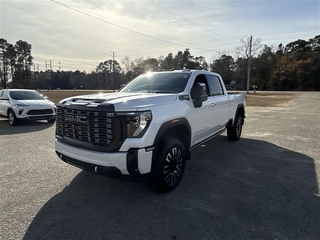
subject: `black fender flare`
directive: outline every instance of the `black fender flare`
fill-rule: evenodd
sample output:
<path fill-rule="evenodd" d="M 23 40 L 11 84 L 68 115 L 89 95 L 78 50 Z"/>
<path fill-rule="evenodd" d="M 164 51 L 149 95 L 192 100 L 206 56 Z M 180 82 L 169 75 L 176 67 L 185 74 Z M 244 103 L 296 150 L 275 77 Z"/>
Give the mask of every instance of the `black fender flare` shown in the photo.
<path fill-rule="evenodd" d="M 246 117 L 245 114 L 245 107 L 244 103 L 240 103 L 239 105 L 238 103 L 237 109 L 236 109 L 234 117 L 230 119 L 229 120 L 226 126 L 226 128 L 228 128 L 233 127 L 234 123 L 234 121 L 236 118 L 236 117 L 239 113 L 239 111 L 242 111 L 243 121 L 243 125 L 244 123 L 244 118 Z"/>
<path fill-rule="evenodd" d="M 190 148 L 191 140 L 191 127 L 187 119 L 182 117 L 183 118 L 176 118 L 169 121 L 163 123 L 159 129 L 159 130 L 154 140 L 154 141 L 153 145 L 157 147 L 161 140 L 163 136 L 171 136 L 179 138 L 181 140 L 185 147 L 187 156 L 187 160 L 191 158 L 191 152 Z M 172 130 L 174 131 L 170 131 L 170 129 Z"/>

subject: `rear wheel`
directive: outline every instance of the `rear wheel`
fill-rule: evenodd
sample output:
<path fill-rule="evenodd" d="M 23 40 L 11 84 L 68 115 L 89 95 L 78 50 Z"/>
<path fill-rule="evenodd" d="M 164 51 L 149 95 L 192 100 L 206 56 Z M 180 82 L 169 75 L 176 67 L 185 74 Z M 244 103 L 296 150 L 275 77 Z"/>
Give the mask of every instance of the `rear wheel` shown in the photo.
<path fill-rule="evenodd" d="M 9 123 L 12 127 L 13 126 L 17 125 L 17 119 L 14 112 L 11 110 L 9 110 L 8 115 Z"/>
<path fill-rule="evenodd" d="M 154 160 L 152 168 L 151 177 L 149 184 L 154 190 L 165 193 L 170 191 L 177 187 L 181 180 L 184 172 L 186 161 L 186 153 L 185 148 L 183 144 L 179 139 L 171 137 L 167 137 L 162 139 L 159 146 L 156 158 Z"/>
<path fill-rule="evenodd" d="M 235 141 L 239 140 L 242 132 L 243 121 L 243 117 L 242 116 L 238 114 L 236 118 L 233 126 L 227 129 L 228 140 L 229 139 L 231 141 Z"/>

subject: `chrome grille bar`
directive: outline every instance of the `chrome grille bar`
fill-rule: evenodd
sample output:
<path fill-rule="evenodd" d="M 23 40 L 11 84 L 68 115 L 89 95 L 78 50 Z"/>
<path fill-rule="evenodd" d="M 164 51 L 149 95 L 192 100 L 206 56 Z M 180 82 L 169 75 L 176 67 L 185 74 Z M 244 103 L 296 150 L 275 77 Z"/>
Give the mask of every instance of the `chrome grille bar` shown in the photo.
<path fill-rule="evenodd" d="M 114 139 L 114 113 L 112 112 L 97 111 L 91 110 L 80 110 L 57 107 L 56 120 L 56 135 L 61 137 L 65 137 L 85 142 L 107 146 L 111 144 Z"/>

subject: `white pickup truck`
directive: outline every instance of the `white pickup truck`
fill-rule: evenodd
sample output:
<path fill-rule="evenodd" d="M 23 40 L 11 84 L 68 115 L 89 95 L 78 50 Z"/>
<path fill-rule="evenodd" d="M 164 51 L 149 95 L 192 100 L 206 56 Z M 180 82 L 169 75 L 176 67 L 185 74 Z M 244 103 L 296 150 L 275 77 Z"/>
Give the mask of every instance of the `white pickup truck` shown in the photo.
<path fill-rule="evenodd" d="M 147 177 L 149 185 L 156 191 L 169 192 L 177 186 L 182 178 L 187 160 L 191 158 L 191 150 L 227 130 L 227 136 L 232 141 L 237 141 L 240 137 L 245 116 L 245 107 L 246 99 L 244 94 L 228 94 L 220 75 L 213 72 L 198 70 L 180 70 L 176 71 L 156 72 L 142 74 L 130 82 L 118 92 L 71 97 L 60 101 L 57 106 L 56 119 L 56 131 L 55 150 L 60 159 L 68 163 L 83 169 L 103 175 L 127 177 Z"/>

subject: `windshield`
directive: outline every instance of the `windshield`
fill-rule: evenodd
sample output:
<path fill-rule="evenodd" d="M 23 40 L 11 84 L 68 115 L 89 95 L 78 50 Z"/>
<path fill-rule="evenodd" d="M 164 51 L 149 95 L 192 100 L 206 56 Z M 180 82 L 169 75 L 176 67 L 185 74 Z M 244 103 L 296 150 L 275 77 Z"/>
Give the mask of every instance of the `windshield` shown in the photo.
<path fill-rule="evenodd" d="M 10 91 L 9 94 L 12 99 L 17 100 L 44 100 L 44 97 L 42 95 L 35 91 Z"/>
<path fill-rule="evenodd" d="M 160 93 L 180 93 L 184 90 L 191 73 L 163 72 L 156 72 L 154 73 L 149 73 L 141 75 L 131 81 L 128 85 L 123 88 L 120 92 L 137 92 Z"/>

